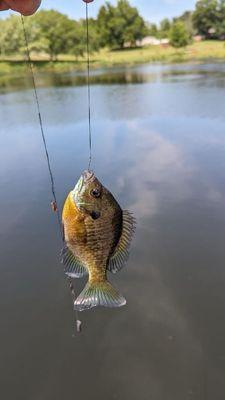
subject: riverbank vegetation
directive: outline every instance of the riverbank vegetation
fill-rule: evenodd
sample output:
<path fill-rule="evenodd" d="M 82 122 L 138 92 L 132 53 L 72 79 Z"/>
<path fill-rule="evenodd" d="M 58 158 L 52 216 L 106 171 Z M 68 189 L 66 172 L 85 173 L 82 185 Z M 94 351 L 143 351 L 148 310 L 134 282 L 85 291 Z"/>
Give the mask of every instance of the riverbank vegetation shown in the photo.
<path fill-rule="evenodd" d="M 160 46 L 150 46 L 143 48 L 128 49 L 121 51 L 112 51 L 108 49 L 102 49 L 98 52 L 91 55 L 91 64 L 92 68 L 109 67 L 126 65 L 130 66 L 139 64 L 156 62 L 167 63 L 192 62 L 204 62 L 212 60 L 217 61 L 224 61 L 225 57 L 225 47 L 223 42 L 219 41 L 205 41 L 197 43 L 193 43 L 181 49 L 176 49 L 171 46 L 166 47 Z M 57 61 L 49 61 L 46 55 L 40 56 L 33 55 L 33 64 L 36 69 L 49 71 L 64 72 L 72 70 L 83 71 L 86 67 L 86 63 L 85 58 L 79 57 L 75 60 L 73 56 L 67 55 L 59 55 Z M 17 73 L 26 70 L 27 66 L 22 56 L 9 56 L 0 62 L 0 75 L 11 73 Z"/>
<path fill-rule="evenodd" d="M 194 12 L 188 11 L 172 20 L 164 19 L 158 26 L 145 21 L 136 8 L 131 6 L 127 0 L 119 0 L 116 7 L 108 3 L 101 7 L 96 19 L 90 19 L 90 45 L 92 64 L 93 68 L 105 66 L 124 65 L 152 62 L 169 62 L 205 61 L 210 59 L 221 60 L 225 59 L 225 48 L 224 44 L 225 36 L 225 0 L 198 0 Z M 85 68 L 86 38 L 86 28 L 84 20 L 76 21 L 54 10 L 39 12 L 33 16 L 25 19 L 26 28 L 32 60 L 36 68 L 49 70 L 64 71 L 72 69 L 81 70 Z M 24 70 L 24 60 L 26 56 L 26 52 L 22 27 L 20 17 L 14 15 L 0 21 L 0 75 Z M 159 41 L 158 45 L 151 44 L 151 40 L 144 46 L 144 39 L 153 37 Z"/>

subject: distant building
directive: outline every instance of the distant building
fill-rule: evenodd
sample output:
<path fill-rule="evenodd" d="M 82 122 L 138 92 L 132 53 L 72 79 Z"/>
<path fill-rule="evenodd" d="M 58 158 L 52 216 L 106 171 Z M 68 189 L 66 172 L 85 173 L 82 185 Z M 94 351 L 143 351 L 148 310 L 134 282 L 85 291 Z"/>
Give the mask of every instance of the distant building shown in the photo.
<path fill-rule="evenodd" d="M 165 38 L 163 39 L 159 39 L 155 37 L 151 36 L 146 36 L 148 37 L 145 37 L 141 40 L 137 40 L 136 43 L 137 46 L 141 47 L 153 45 L 153 46 L 164 45 L 168 45 L 169 43 L 169 39 Z"/>
<path fill-rule="evenodd" d="M 216 33 L 216 29 L 214 28 L 210 28 L 208 31 L 209 35 L 214 35 Z"/>
<path fill-rule="evenodd" d="M 145 46 L 154 45 L 158 45 L 160 44 L 160 40 L 155 37 L 150 36 L 146 36 L 148 37 L 144 37 L 142 40 L 138 40 L 137 43 L 138 46 Z"/>
<path fill-rule="evenodd" d="M 161 39 L 160 43 L 161 42 L 160 44 L 164 47 L 165 47 L 169 46 L 170 42 L 168 38 L 164 38 L 166 39 Z"/>
<path fill-rule="evenodd" d="M 193 40 L 196 42 L 200 42 L 205 38 L 203 36 L 199 35 L 195 35 L 194 37 L 193 35 Z"/>

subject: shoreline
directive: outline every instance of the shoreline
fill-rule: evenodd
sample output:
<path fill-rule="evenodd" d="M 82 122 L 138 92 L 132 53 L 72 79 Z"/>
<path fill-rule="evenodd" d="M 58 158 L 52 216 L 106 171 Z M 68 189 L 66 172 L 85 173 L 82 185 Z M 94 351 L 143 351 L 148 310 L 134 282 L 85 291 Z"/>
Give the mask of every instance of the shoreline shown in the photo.
<path fill-rule="evenodd" d="M 183 49 L 175 49 L 171 47 L 151 46 L 144 48 L 140 48 L 111 51 L 104 49 L 97 53 L 91 55 L 91 67 L 92 71 L 103 68 L 107 69 L 119 67 L 129 67 L 148 64 L 166 64 L 170 65 L 182 63 L 191 63 L 224 62 L 225 58 L 225 42 L 217 41 L 203 41 L 205 42 L 194 43 Z M 85 58 L 76 60 L 72 56 L 62 55 L 55 61 L 51 61 L 44 56 L 32 57 L 34 68 L 37 72 L 55 73 L 84 72 L 86 69 L 86 62 Z M 21 56 L 16 57 L 11 56 L 4 59 L 0 59 L 0 87 L 7 86 L 7 79 L 16 79 L 21 77 L 27 70 L 27 61 Z"/>

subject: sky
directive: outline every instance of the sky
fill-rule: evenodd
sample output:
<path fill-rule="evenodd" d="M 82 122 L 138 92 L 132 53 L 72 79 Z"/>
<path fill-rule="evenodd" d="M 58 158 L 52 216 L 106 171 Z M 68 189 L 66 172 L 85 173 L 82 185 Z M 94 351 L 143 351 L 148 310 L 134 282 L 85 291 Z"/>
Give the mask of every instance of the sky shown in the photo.
<path fill-rule="evenodd" d="M 157 23 L 161 20 L 166 17 L 170 18 L 181 15 L 185 11 L 194 9 L 195 4 L 197 0 L 130 0 L 130 4 L 137 7 L 144 18 L 146 20 Z M 42 9 L 49 9 L 53 8 L 68 15 L 73 18 L 78 19 L 84 17 L 85 13 L 85 3 L 81 0 L 42 0 Z M 94 2 L 89 4 L 89 12 L 90 16 L 96 16 L 99 8 L 101 6 L 105 3 L 105 0 L 94 0 Z M 117 0 L 110 0 L 110 3 L 115 4 L 117 3 Z M 2 13 L 1 17 L 9 15 L 7 12 Z"/>

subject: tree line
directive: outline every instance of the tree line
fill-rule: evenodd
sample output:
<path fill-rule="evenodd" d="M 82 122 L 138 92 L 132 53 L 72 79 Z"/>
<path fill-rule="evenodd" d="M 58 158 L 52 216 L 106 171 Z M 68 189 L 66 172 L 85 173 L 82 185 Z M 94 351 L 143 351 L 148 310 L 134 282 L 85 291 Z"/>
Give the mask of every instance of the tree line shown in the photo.
<path fill-rule="evenodd" d="M 154 36 L 158 38 L 169 38 L 171 44 L 175 47 L 179 47 L 186 46 L 192 39 L 194 35 L 201 35 L 207 39 L 225 39 L 225 0 L 201 0 L 197 1 L 194 12 L 187 11 L 182 15 L 172 20 L 167 19 L 163 19 L 159 25 L 148 23 L 143 18 L 136 7 L 132 7 L 128 0 L 118 0 L 117 5 L 113 6 L 108 2 L 103 6 L 100 9 L 96 19 L 91 18 L 89 22 L 90 46 L 91 51 L 97 51 L 102 47 L 107 47 L 113 49 L 136 46 L 137 40 L 141 40 L 146 36 Z M 83 56 L 86 50 L 86 23 L 84 19 L 77 21 L 55 10 L 43 10 L 26 19 L 26 28 L 31 52 L 48 54 L 52 60 L 55 60 L 59 54 L 70 54 L 76 57 Z M 24 40 L 20 17 L 14 15 L 0 21 L 0 54 L 4 56 L 12 54 L 22 54 L 25 50 Z"/>
<path fill-rule="evenodd" d="M 171 20 L 166 18 L 162 20 L 159 26 L 155 24 L 149 24 L 149 30 L 150 34 L 159 38 L 166 37 L 170 39 L 171 44 L 178 48 L 186 45 L 192 41 L 194 35 L 200 35 L 204 39 L 210 39 L 225 40 L 225 0 L 197 0 L 194 12 L 186 11 L 182 15 Z"/>
<path fill-rule="evenodd" d="M 83 56 L 86 50 L 86 21 L 82 19 L 78 21 L 72 19 L 58 11 L 52 10 L 45 11 L 43 10 L 28 18 L 25 21 L 30 50 L 37 53 L 47 53 L 53 61 L 60 54 L 70 54 L 76 57 Z M 128 0 L 119 0 L 116 6 L 112 6 L 108 1 L 105 6 L 100 8 L 98 15 L 96 19 L 90 18 L 89 23 L 90 49 L 92 52 L 106 46 L 110 48 L 123 48 L 128 41 L 132 47 L 136 44 L 136 40 L 140 40 L 148 34 L 147 25 L 137 9 L 131 6 Z M 20 17 L 13 15 L 4 20 L 0 20 L 0 52 L 2 56 L 7 55 L 24 52 L 24 40 Z"/>

